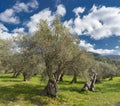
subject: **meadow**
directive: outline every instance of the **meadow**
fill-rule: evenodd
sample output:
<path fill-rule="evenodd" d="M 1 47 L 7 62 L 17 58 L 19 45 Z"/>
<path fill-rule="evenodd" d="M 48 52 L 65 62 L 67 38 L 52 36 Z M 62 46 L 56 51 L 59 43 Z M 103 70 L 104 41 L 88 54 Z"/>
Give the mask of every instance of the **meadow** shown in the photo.
<path fill-rule="evenodd" d="M 64 77 L 64 81 L 59 83 L 59 87 L 58 94 L 57 98 L 52 98 L 45 96 L 40 96 L 39 94 L 41 90 L 45 87 L 46 82 L 40 81 L 40 76 L 36 76 L 32 78 L 29 82 L 25 82 L 23 81 L 23 77 L 21 76 L 18 78 L 12 78 L 12 75 L 10 74 L 0 74 L 0 106 L 120 106 L 120 77 L 116 77 L 111 81 L 110 81 L 107 79 L 103 80 L 103 82 L 95 85 L 95 92 L 80 92 L 80 91 L 83 86 L 84 82 L 80 79 L 77 80 L 79 81 L 75 84 L 71 84 L 70 82 L 72 78 L 73 77 L 67 76 Z"/>

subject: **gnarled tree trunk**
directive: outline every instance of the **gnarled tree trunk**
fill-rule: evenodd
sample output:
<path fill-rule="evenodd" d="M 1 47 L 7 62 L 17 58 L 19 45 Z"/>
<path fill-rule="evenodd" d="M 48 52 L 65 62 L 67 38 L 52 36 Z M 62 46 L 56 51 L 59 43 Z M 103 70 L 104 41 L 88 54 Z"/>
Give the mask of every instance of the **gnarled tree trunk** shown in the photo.
<path fill-rule="evenodd" d="M 76 71 L 74 71 L 74 75 L 72 80 L 71 83 L 76 83 L 77 81 L 77 75 Z"/>
<path fill-rule="evenodd" d="M 86 82 L 81 90 L 82 91 L 86 91 L 90 89 L 90 82 Z"/>
<path fill-rule="evenodd" d="M 26 72 L 23 72 L 23 77 L 24 79 L 23 80 L 27 82 L 28 81 L 29 81 L 31 76 Z"/>
<path fill-rule="evenodd" d="M 89 90 L 92 91 L 94 91 L 94 87 L 96 80 L 96 74 L 94 72 L 93 75 L 91 78 L 91 82 Z"/>
<path fill-rule="evenodd" d="M 113 80 L 113 76 L 111 75 L 109 78 L 109 80 Z"/>
<path fill-rule="evenodd" d="M 13 78 L 18 78 L 20 76 L 20 72 L 16 71 L 13 73 Z"/>
<path fill-rule="evenodd" d="M 53 74 L 52 71 L 52 66 L 49 61 L 49 60 L 44 61 L 46 62 L 46 71 L 49 78 L 48 82 L 46 86 L 42 92 L 41 91 L 40 95 L 44 95 L 52 97 L 56 97 L 57 95 L 58 88 L 56 79 L 55 79 Z"/>
<path fill-rule="evenodd" d="M 90 91 L 94 91 L 94 87 L 96 80 L 96 74 L 94 72 L 90 80 L 91 81 L 86 82 L 81 90 L 81 91 L 85 91 L 89 90 Z"/>
<path fill-rule="evenodd" d="M 56 71 L 54 74 L 55 79 L 58 83 L 59 82 L 61 75 L 60 71 Z"/>
<path fill-rule="evenodd" d="M 55 79 L 58 83 L 61 79 L 62 81 L 62 78 L 64 73 L 63 69 L 65 68 L 61 65 L 63 64 L 58 64 L 58 67 L 55 73 L 54 74 Z"/>
<path fill-rule="evenodd" d="M 46 87 L 45 88 L 40 94 L 41 95 L 46 95 L 52 97 L 56 97 L 57 95 L 58 88 L 56 80 L 54 78 L 50 78 L 48 82 Z"/>
<path fill-rule="evenodd" d="M 63 79 L 64 73 L 62 73 L 60 77 L 60 80 L 62 83 Z"/>

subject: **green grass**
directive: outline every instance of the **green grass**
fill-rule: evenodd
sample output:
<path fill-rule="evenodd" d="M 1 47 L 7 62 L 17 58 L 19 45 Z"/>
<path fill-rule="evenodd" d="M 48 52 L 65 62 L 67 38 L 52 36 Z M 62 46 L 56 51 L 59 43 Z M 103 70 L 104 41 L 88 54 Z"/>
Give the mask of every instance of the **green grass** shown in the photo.
<path fill-rule="evenodd" d="M 45 84 L 46 83 L 40 82 L 40 77 L 38 76 L 34 77 L 29 81 L 31 82 L 23 82 L 23 80 L 22 76 L 19 78 L 14 78 L 10 77 L 13 75 L 9 74 L 0 74 L 0 106 L 120 106 L 120 81 L 120 77 L 115 77 L 113 81 L 104 80 L 101 84 L 96 84 L 95 88 L 95 92 L 87 92 L 81 93 L 80 90 L 83 86 L 83 82 L 79 79 L 78 78 L 78 83 L 74 84 L 70 84 L 71 77 L 65 76 L 64 78 L 64 82 L 59 83 L 59 87 L 58 96 L 57 98 L 51 98 L 44 96 L 39 96 L 39 92 L 44 88 Z M 119 105 L 117 105 L 118 103 Z"/>

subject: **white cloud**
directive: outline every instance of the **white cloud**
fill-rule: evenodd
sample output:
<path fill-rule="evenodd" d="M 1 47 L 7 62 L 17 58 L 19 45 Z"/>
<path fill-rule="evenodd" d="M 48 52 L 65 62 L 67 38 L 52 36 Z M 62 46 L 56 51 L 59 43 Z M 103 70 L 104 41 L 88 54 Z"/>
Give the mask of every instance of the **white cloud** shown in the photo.
<path fill-rule="evenodd" d="M 27 3 L 27 6 L 33 9 L 37 9 L 39 5 L 37 0 L 32 0 L 32 1 Z"/>
<path fill-rule="evenodd" d="M 18 33 L 10 33 L 6 31 L 0 30 L 0 38 L 3 39 L 12 39 L 12 37 L 14 37 L 18 36 Z"/>
<path fill-rule="evenodd" d="M 67 21 L 64 21 L 63 25 L 67 27 L 70 31 L 72 33 L 74 33 L 72 26 L 73 28 L 73 19 L 68 20 L 70 21 L 65 20 Z"/>
<path fill-rule="evenodd" d="M 0 38 L 4 38 L 3 39 L 7 37 L 8 35 L 9 37 L 8 30 L 1 22 L 0 24 Z"/>
<path fill-rule="evenodd" d="M 95 52 L 95 53 L 107 55 L 111 55 L 115 53 L 115 50 L 113 49 L 108 50 L 110 49 L 91 49 L 91 52 Z"/>
<path fill-rule="evenodd" d="M 119 50 L 109 49 L 95 49 L 95 47 L 93 46 L 96 46 L 89 43 L 85 42 L 87 41 L 81 40 L 80 43 L 80 47 L 85 49 L 86 50 L 90 52 L 92 52 L 105 55 L 112 55 L 110 54 L 114 55 L 113 54 L 119 55 L 120 51 Z"/>
<path fill-rule="evenodd" d="M 24 28 L 17 28 L 12 31 L 12 32 L 17 33 L 24 33 Z"/>
<path fill-rule="evenodd" d="M 6 9 L 4 12 L 0 13 L 0 20 L 4 22 L 12 23 L 17 24 L 19 23 L 19 17 L 15 16 L 15 13 L 13 9 Z"/>
<path fill-rule="evenodd" d="M 120 47 L 119 46 L 115 46 L 116 49 L 119 49 Z"/>
<path fill-rule="evenodd" d="M 93 48 L 91 49 L 93 49 L 94 47 L 95 46 L 91 44 L 86 42 L 85 40 L 80 40 L 80 47 L 81 47 L 89 51 L 89 49 Z"/>
<path fill-rule="evenodd" d="M 52 23 L 55 18 L 56 15 L 64 16 L 66 14 L 66 10 L 64 6 L 64 5 L 61 4 L 57 6 L 57 8 L 56 12 L 52 12 L 49 8 L 44 9 L 30 17 L 30 20 L 27 24 L 27 28 L 28 26 L 29 33 L 32 33 L 36 31 L 37 29 L 37 24 L 39 23 L 40 19 L 47 20 L 49 24 Z"/>
<path fill-rule="evenodd" d="M 16 3 L 14 7 L 13 5 L 13 9 L 16 11 L 14 12 L 20 12 L 24 11 L 25 12 L 29 12 L 33 10 L 31 9 L 37 9 L 38 8 L 38 4 L 37 0 L 32 0 L 32 1 L 25 4 L 24 2 L 20 2 L 22 3 L 18 2 Z"/>
<path fill-rule="evenodd" d="M 120 8 L 118 7 L 110 7 L 100 6 L 102 7 L 93 6 L 89 13 L 85 15 L 82 17 L 79 16 L 82 14 L 78 14 L 84 12 L 84 8 L 83 10 L 82 7 L 75 8 L 73 11 L 76 13 L 76 17 L 73 21 L 73 25 L 68 26 L 71 27 L 76 34 L 81 35 L 85 35 L 89 36 L 94 39 L 97 40 L 113 36 L 113 35 L 118 36 L 120 36 Z M 67 22 L 69 22 L 68 20 Z M 67 26 L 67 23 L 66 24 Z"/>
<path fill-rule="evenodd" d="M 38 2 L 35 0 L 31 0 L 33 1 L 29 2 L 26 4 L 22 2 L 21 3 L 19 2 L 16 3 L 12 8 L 8 9 L 7 8 L 4 12 L 0 13 L 0 20 L 4 22 L 16 24 L 19 24 L 20 23 L 20 19 L 19 18 L 16 14 L 16 13 L 25 12 L 29 12 L 33 10 L 34 9 L 38 8 Z"/>
<path fill-rule="evenodd" d="M 1 22 L 0 25 L 0 30 L 7 31 L 8 31 L 7 27 L 5 27 Z"/>
<path fill-rule="evenodd" d="M 30 17 L 30 20 L 27 24 L 28 29 L 29 27 L 29 32 L 32 33 L 36 31 L 37 29 L 37 24 L 39 23 L 40 19 L 47 20 L 48 22 L 49 23 L 53 21 L 55 17 L 56 16 L 52 14 L 51 10 L 50 10 L 47 8 L 43 10 L 38 13 L 33 15 L 33 16 Z"/>
<path fill-rule="evenodd" d="M 61 16 L 65 16 L 66 12 L 66 10 L 64 6 L 64 5 L 61 4 L 57 6 L 57 9 L 56 14 Z"/>
<path fill-rule="evenodd" d="M 79 14 L 84 12 L 85 10 L 85 8 L 79 7 L 75 8 L 74 7 L 73 11 L 78 17 L 79 15 Z"/>
<path fill-rule="evenodd" d="M 17 32 L 9 32 L 1 30 L 0 31 L 0 38 L 3 39 L 12 39 L 14 37 L 19 36 L 19 33 Z"/>
<path fill-rule="evenodd" d="M 10 31 L 6 28 L 8 27 L 5 27 L 1 22 L 0 24 L 0 38 L 3 39 L 12 39 L 12 37 L 15 37 L 19 35 L 19 33 L 25 33 L 24 30 L 24 28 L 17 28 L 12 31 L 13 32 L 8 32 Z"/>

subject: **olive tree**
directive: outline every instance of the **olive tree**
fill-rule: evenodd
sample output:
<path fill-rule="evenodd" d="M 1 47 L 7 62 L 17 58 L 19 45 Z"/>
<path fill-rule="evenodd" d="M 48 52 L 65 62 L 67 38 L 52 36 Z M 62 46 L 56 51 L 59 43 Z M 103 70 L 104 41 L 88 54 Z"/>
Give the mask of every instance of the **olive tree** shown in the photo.
<path fill-rule="evenodd" d="M 9 40 L 0 39 L 0 66 L 1 70 L 4 70 L 2 71 L 7 72 L 8 68 L 7 67 L 7 61 L 12 54 L 12 48 L 11 41 Z"/>
<path fill-rule="evenodd" d="M 83 50 L 79 51 L 80 50 L 77 51 L 78 55 L 75 56 L 72 61 L 71 64 L 68 65 L 68 69 L 69 67 L 68 72 L 69 73 L 73 72 L 71 73 L 73 74 L 73 78 L 71 82 L 72 83 L 76 83 L 77 82 L 77 78 L 78 76 L 83 78 L 87 77 L 86 73 L 88 68 L 90 67 L 91 61 L 92 58 L 88 55 L 86 51 Z"/>
<path fill-rule="evenodd" d="M 57 81 L 59 81 L 60 77 L 62 74 L 66 66 L 71 63 L 72 59 L 77 55 L 75 51 L 78 50 L 79 47 L 78 47 L 77 43 L 73 43 L 78 41 L 77 40 L 72 34 L 71 36 L 68 30 L 67 30 L 65 26 L 63 26 L 59 20 L 60 19 L 55 19 L 53 23 L 53 24 L 52 28 L 48 26 L 48 25 L 45 21 L 41 21 L 40 25 L 40 29 L 38 30 L 33 38 L 35 42 L 36 46 L 36 49 L 39 50 L 40 53 L 44 60 L 46 68 L 46 70 L 45 70 L 49 78 L 49 80 L 47 85 L 43 91 L 42 94 L 50 95 L 51 96 L 56 97 L 57 91 Z"/>
<path fill-rule="evenodd" d="M 30 55 L 34 56 L 33 55 L 37 56 L 37 61 L 35 58 L 35 62 L 33 66 L 31 64 L 27 66 L 28 67 L 32 70 L 33 70 L 30 66 L 34 67 L 41 62 L 43 63 L 45 67 L 44 71 L 47 75 L 49 79 L 47 84 L 45 88 L 40 94 L 43 95 L 48 95 L 52 97 L 56 97 L 58 88 L 57 85 L 57 81 L 59 81 L 60 77 L 62 74 L 66 66 L 68 66 L 68 64 L 70 64 L 74 57 L 76 57 L 78 53 L 76 52 L 80 51 L 79 46 L 78 47 L 79 40 L 74 35 L 70 34 L 68 29 L 60 22 L 59 18 L 56 18 L 52 24 L 50 25 L 48 25 L 47 21 L 41 20 L 39 24 L 38 25 L 38 30 L 31 36 L 29 36 L 29 38 L 27 41 L 22 38 L 23 43 L 19 44 L 21 45 L 21 51 L 24 56 L 27 56 L 27 59 Z M 32 60 L 29 60 L 29 61 L 33 63 Z M 25 64 L 27 64 L 26 62 L 24 65 L 26 66 Z M 27 60 L 26 58 L 25 60 Z"/>
<path fill-rule="evenodd" d="M 12 55 L 13 61 L 11 63 L 11 67 L 13 70 L 13 76 L 16 77 L 21 74 L 23 75 L 24 81 L 29 81 L 30 79 L 33 75 L 41 73 L 40 66 L 42 60 L 39 55 L 34 52 L 33 51 L 33 50 L 35 46 L 32 40 L 32 37 L 30 36 L 17 36 L 19 37 L 15 38 L 15 43 L 17 44 L 17 48 L 19 48 L 19 52 L 14 53 L 13 57 Z"/>

